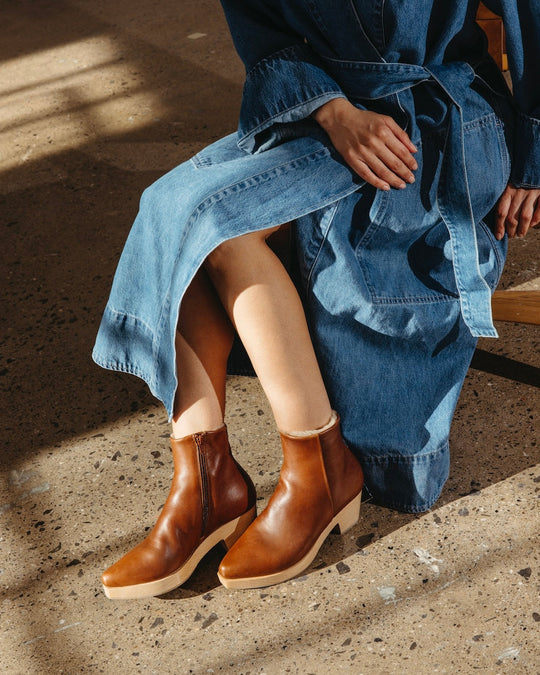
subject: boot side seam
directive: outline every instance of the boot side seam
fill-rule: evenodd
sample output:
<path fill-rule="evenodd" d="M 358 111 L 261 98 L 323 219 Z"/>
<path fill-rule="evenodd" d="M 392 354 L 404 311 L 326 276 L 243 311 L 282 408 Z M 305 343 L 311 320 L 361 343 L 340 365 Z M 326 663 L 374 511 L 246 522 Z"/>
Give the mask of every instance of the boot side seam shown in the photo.
<path fill-rule="evenodd" d="M 335 513 L 335 509 L 334 500 L 329 482 L 324 459 L 324 452 L 319 437 L 318 440 L 318 448 L 319 460 L 321 465 L 322 471 L 323 476 L 327 494 L 329 498 L 331 509 L 333 514 Z"/>
<path fill-rule="evenodd" d="M 197 449 L 200 479 L 201 499 L 202 512 L 201 533 L 201 537 L 204 537 L 209 519 L 209 505 L 210 501 L 209 486 L 209 482 L 206 456 L 202 442 L 201 442 L 203 434 L 195 434 L 194 436 Z"/>

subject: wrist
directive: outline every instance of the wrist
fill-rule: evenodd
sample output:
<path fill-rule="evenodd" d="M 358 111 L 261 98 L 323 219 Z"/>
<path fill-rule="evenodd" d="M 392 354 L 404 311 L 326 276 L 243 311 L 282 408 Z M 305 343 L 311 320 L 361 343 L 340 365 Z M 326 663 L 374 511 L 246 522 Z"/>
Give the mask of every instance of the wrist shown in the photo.
<path fill-rule="evenodd" d="M 312 113 L 312 116 L 319 125 L 324 129 L 331 127 L 339 119 L 340 115 L 352 105 L 346 98 L 338 97 L 331 100 L 325 103 Z"/>

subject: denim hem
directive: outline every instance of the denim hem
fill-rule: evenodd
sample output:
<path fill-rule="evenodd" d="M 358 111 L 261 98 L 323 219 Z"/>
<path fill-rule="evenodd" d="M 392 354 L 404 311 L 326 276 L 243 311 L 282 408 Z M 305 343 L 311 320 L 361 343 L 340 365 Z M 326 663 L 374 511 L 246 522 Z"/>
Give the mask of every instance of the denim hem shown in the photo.
<path fill-rule="evenodd" d="M 157 396 L 154 390 L 154 378 L 140 368 L 129 363 L 111 360 L 92 351 L 92 359 L 96 365 L 108 370 L 133 375 L 143 380 L 149 387 L 153 395 Z"/>
<path fill-rule="evenodd" d="M 388 454 L 367 456 L 361 453 L 357 454 L 364 470 L 366 483 L 365 488 L 370 500 L 375 504 L 407 513 L 421 513 L 429 510 L 438 499 L 449 474 L 449 444 L 447 440 L 437 449 L 426 453 L 411 455 Z"/>
<path fill-rule="evenodd" d="M 404 513 L 417 514 L 429 512 L 440 496 L 443 486 L 440 489 L 434 497 L 423 504 L 417 505 L 407 505 L 387 500 L 381 500 L 373 497 L 366 486 L 365 490 L 369 496 L 369 500 L 372 504 Z M 368 499 L 363 499 L 365 503 Z"/>
<path fill-rule="evenodd" d="M 92 352 L 92 359 L 98 365 L 106 369 L 133 375 L 143 380 L 148 386 L 152 394 L 162 401 L 159 384 L 155 366 L 153 346 L 155 342 L 154 332 L 146 321 L 136 316 L 132 313 L 122 312 L 112 307 L 110 303 L 106 306 L 99 330 L 99 337 Z"/>
<path fill-rule="evenodd" d="M 346 96 L 338 85 L 324 70 L 318 57 L 307 44 L 295 44 L 278 51 L 261 60 L 247 72 L 243 93 L 238 132 L 238 146 L 249 153 L 257 153 L 279 144 L 282 140 L 285 124 L 305 120 L 319 107 L 333 98 Z"/>

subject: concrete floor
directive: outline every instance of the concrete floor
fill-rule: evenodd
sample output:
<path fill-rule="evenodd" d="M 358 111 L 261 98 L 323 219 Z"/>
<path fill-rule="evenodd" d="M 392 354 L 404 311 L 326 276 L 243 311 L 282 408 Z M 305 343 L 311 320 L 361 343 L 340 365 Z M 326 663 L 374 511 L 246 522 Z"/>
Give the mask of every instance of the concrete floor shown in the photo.
<path fill-rule="evenodd" d="M 71 673 L 375 673 L 540 673 L 538 386 L 540 382 L 538 327 L 501 323 L 499 341 L 482 340 L 466 382 L 453 426 L 451 478 L 433 511 L 416 517 L 365 504 L 360 522 L 345 537 L 331 536 L 304 577 L 269 589 L 231 592 L 218 585 L 216 574 L 221 552 L 212 551 L 185 586 L 159 599 L 117 602 L 105 599 L 98 580 L 102 570 L 143 537 L 165 499 L 171 475 L 166 418 L 140 380 L 100 370 L 90 359 L 91 349 L 116 263 L 143 189 L 165 171 L 236 127 L 243 71 L 233 51 L 217 2 L 157 0 L 17 0 L 0 6 L 2 31 L 0 81 L 0 209 L 4 284 L 1 303 L 2 465 L 0 488 L 0 672 L 12 675 Z M 230 378 L 228 419 L 234 450 L 256 482 L 261 507 L 271 493 L 279 471 L 280 451 L 270 412 L 255 379 Z M 540 232 L 533 232 L 523 241 L 512 241 L 502 287 L 539 287 Z"/>

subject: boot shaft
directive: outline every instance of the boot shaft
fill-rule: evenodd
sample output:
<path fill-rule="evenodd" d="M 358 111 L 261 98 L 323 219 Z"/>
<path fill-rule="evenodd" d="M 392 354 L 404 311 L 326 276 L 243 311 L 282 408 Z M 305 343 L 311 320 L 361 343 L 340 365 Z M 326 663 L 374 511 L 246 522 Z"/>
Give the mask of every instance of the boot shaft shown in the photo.
<path fill-rule="evenodd" d="M 106 594 L 112 598 L 143 598 L 169 591 L 185 582 L 208 551 L 221 541 L 230 542 L 239 537 L 255 516 L 255 498 L 253 485 L 248 477 L 236 463 L 231 454 L 225 427 L 216 431 L 200 433 L 180 439 L 171 439 L 171 443 L 175 468 L 171 489 L 155 525 L 147 537 L 107 570 L 102 577 Z"/>
<path fill-rule="evenodd" d="M 284 460 L 278 484 L 265 509 L 246 530 L 222 561 L 219 573 L 221 582 L 228 588 L 255 588 L 283 582 L 299 574 L 311 564 L 328 534 L 337 526 L 342 534 L 358 521 L 363 481 L 362 470 L 358 461 L 341 438 L 338 419 L 325 431 L 297 435 L 281 434 Z"/>
<path fill-rule="evenodd" d="M 201 432 L 179 439 L 170 438 L 175 468 L 173 483 L 186 481 L 197 482 L 196 490 L 200 496 L 202 520 L 201 525 L 201 536 L 205 536 L 218 527 L 250 509 L 256 503 L 255 489 L 251 480 L 245 471 L 235 462 L 230 449 L 226 425 L 217 430 Z"/>
<path fill-rule="evenodd" d="M 323 432 L 310 435 L 297 436 L 280 433 L 284 457 L 283 469 L 286 475 L 294 476 L 294 481 L 302 481 L 305 489 L 310 490 L 315 472 L 314 467 L 320 464 L 322 474 L 317 478 L 324 481 L 334 512 L 338 511 L 352 499 L 363 488 L 363 472 L 359 462 L 350 450 L 343 439 L 340 429 L 340 421 L 338 416 L 335 423 L 328 429 Z"/>

